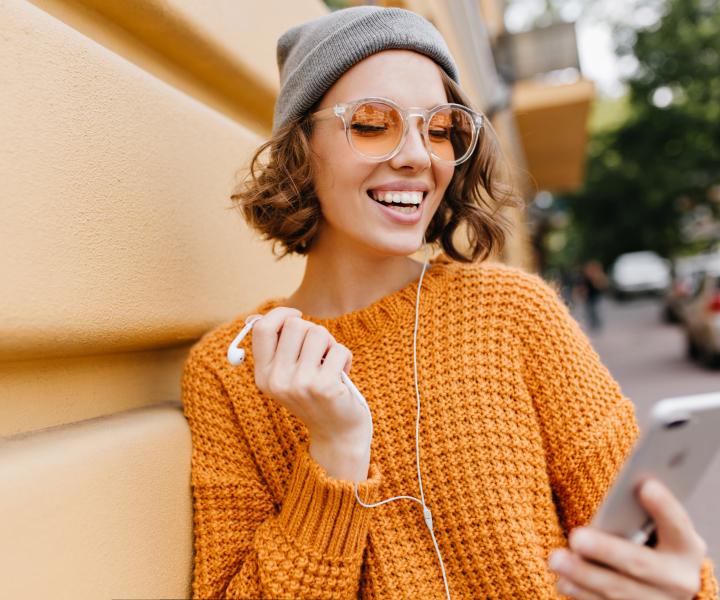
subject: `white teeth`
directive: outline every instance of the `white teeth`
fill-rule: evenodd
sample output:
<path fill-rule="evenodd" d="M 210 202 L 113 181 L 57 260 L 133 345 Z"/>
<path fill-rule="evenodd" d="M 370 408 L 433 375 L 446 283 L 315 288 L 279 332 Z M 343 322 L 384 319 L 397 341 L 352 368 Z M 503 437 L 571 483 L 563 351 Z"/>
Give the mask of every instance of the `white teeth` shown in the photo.
<path fill-rule="evenodd" d="M 396 211 L 404 213 L 412 213 L 417 211 L 419 207 L 415 206 L 392 206 L 391 208 Z"/>
<path fill-rule="evenodd" d="M 419 191 L 373 191 L 371 193 L 374 199 L 382 202 L 399 204 L 414 205 L 418 205 L 422 202 L 423 196 L 423 192 Z"/>

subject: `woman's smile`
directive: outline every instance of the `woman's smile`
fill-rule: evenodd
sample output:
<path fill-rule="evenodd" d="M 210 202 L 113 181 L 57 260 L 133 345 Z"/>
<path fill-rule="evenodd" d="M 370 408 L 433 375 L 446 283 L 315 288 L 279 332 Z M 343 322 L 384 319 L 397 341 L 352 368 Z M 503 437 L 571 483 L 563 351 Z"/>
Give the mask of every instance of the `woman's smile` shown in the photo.
<path fill-rule="evenodd" d="M 429 186 L 423 182 L 413 181 L 393 181 L 370 188 L 366 194 L 382 209 L 382 213 L 386 215 L 395 222 L 403 224 L 415 224 L 422 219 L 423 201 L 428 194 Z"/>
<path fill-rule="evenodd" d="M 384 202 L 377 200 L 373 200 L 379 211 L 393 222 L 404 225 L 414 225 L 421 221 L 425 204 L 422 200 L 422 194 L 415 192 L 411 193 L 405 192 L 393 193 L 393 197 L 404 196 L 417 196 L 418 203 L 390 202 Z"/>

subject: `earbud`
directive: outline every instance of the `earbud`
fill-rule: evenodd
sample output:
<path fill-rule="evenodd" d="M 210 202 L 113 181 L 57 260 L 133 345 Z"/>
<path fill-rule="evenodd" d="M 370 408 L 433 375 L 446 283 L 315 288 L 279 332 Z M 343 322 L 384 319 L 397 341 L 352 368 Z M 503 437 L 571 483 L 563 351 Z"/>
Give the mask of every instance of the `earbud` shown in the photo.
<path fill-rule="evenodd" d="M 253 315 L 246 320 L 245 325 L 228 347 L 227 356 L 228 361 L 234 366 L 241 364 L 245 360 L 246 353 L 244 349 L 239 347 L 243 340 L 250 332 L 255 323 L 261 319 L 262 315 Z M 369 406 L 366 400 L 362 394 L 350 379 L 346 373 L 342 370 L 341 375 L 342 381 L 349 389 L 353 397 L 370 412 Z"/>
<path fill-rule="evenodd" d="M 253 326 L 262 316 L 256 315 L 247 318 L 245 326 L 231 343 L 227 351 L 227 360 L 234 366 L 236 366 L 243 362 L 246 354 L 244 349 L 239 347 L 239 346 L 251 330 Z"/>

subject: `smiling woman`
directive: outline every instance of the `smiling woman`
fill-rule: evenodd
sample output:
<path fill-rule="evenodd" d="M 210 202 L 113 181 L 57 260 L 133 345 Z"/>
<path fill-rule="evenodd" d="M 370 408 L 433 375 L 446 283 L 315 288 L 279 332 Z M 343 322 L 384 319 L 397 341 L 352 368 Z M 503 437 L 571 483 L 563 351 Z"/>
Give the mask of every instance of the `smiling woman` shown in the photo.
<path fill-rule="evenodd" d="M 459 89 L 457 70 L 444 40 L 429 22 L 406 10 L 364 7 L 342 10 L 291 29 L 280 38 L 277 49 L 282 88 L 276 105 L 273 137 L 254 155 L 248 180 L 233 195 L 250 225 L 279 247 L 279 254 L 298 253 L 307 257 L 303 281 L 288 298 L 274 298 L 210 332 L 193 347 L 183 374 L 183 399 L 193 441 L 192 478 L 195 515 L 194 595 L 199 598 L 556 598 L 559 591 L 580 598 L 713 598 L 717 593 L 709 562 L 701 569 L 704 547 L 678 502 L 659 486 L 642 497 L 659 527 L 657 548 L 643 548 L 586 527 L 638 433 L 633 409 L 559 299 L 538 277 L 481 260 L 503 246 L 504 229 L 500 211 L 513 200 L 497 175 L 499 152 L 490 126 Z M 430 262 L 426 250 L 439 245 L 445 252 Z M 427 260 L 418 263 L 411 256 L 425 246 Z"/>
<path fill-rule="evenodd" d="M 314 181 L 318 161 L 311 159 L 313 148 L 310 142 L 314 122 L 329 120 L 331 124 L 321 123 L 317 126 L 344 131 L 350 146 L 361 158 L 363 163 L 389 160 L 391 153 L 400 151 L 408 136 L 418 124 L 402 115 L 402 109 L 390 99 L 375 99 L 381 102 L 353 104 L 340 114 L 336 114 L 339 104 L 314 112 L 310 111 L 284 126 L 276 126 L 273 137 L 259 148 L 252 160 L 248 179 L 240 184 L 231 197 L 237 202 L 248 222 L 266 238 L 274 241 L 277 254 L 306 254 L 314 240 L 323 217 Z M 450 120 L 453 134 L 452 160 L 459 160 L 445 194 L 443 203 L 434 212 L 425 234 L 427 243 L 439 241 L 447 254 L 455 260 L 464 261 L 485 258 L 502 248 L 508 224 L 502 209 L 519 205 L 501 167 L 498 143 L 489 121 L 470 111 L 471 103 L 463 91 L 447 73 L 421 54 L 404 51 L 388 51 L 370 57 L 352 69 L 380 80 L 368 89 L 390 89 L 390 81 L 384 77 L 385 70 L 375 61 L 398 61 L 400 78 L 395 84 L 412 79 L 410 90 L 418 84 L 414 69 L 404 69 L 402 61 L 427 61 L 430 75 L 441 80 L 443 89 L 438 95 L 438 111 L 422 121 L 423 142 L 432 149 L 431 135 L 438 136 L 430 126 Z M 376 187 L 376 191 L 410 191 L 417 187 L 427 197 L 426 183 L 401 181 Z M 362 127 L 367 128 L 367 118 L 377 120 L 382 115 L 382 132 L 357 131 Z M 458 230 L 465 232 L 466 242 L 458 241 L 456 234 Z M 384 203 L 391 202 L 386 198 L 374 198 Z M 354 155 L 350 161 L 359 162 Z M 399 209 L 409 213 L 418 211 Z"/>

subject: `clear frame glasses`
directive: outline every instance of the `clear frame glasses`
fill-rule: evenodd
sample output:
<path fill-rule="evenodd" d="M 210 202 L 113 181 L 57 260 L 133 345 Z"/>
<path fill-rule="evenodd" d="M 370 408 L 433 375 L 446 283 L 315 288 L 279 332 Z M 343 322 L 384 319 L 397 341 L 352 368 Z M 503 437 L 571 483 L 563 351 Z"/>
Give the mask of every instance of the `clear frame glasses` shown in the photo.
<path fill-rule="evenodd" d="M 346 103 L 339 103 L 331 107 L 312 113 L 313 120 L 337 117 L 343 122 L 348 143 L 353 150 L 365 159 L 378 162 L 389 160 L 398 154 L 407 136 L 411 117 L 416 117 L 422 121 L 422 136 L 426 148 L 433 159 L 445 163 L 457 165 L 468 159 L 474 150 L 484 123 L 483 116 L 462 105 L 451 103 L 439 105 L 430 109 L 416 108 L 403 109 L 391 100 L 378 97 L 369 97 Z"/>

